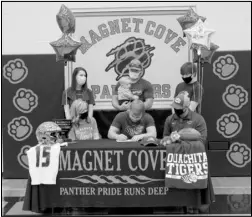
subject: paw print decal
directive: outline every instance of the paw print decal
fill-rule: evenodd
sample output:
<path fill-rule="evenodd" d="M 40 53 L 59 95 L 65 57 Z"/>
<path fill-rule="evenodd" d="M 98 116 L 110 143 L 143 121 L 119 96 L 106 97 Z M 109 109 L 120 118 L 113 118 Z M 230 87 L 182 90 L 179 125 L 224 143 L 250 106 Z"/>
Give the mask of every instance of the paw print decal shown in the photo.
<path fill-rule="evenodd" d="M 15 84 L 22 82 L 27 76 L 28 74 L 28 69 L 23 61 L 24 60 L 18 59 L 14 59 L 16 60 L 10 60 L 5 66 L 4 64 L 3 70 L 3 74 L 4 78 L 6 78 L 10 83 Z"/>
<path fill-rule="evenodd" d="M 231 143 L 230 149 L 227 151 L 226 156 L 228 160 L 233 166 L 241 168 L 246 166 L 251 160 L 251 150 L 247 145 L 236 142 L 232 144 Z"/>
<path fill-rule="evenodd" d="M 22 116 L 21 117 L 15 118 L 8 124 L 8 133 L 14 140 L 18 141 L 22 141 L 29 137 L 32 132 L 33 128 L 29 121 L 26 117 Z"/>
<path fill-rule="evenodd" d="M 38 98 L 36 94 L 31 90 L 23 88 L 20 88 L 16 93 L 16 94 L 13 99 L 14 106 L 20 111 L 25 113 L 29 113 L 30 112 L 35 108 L 37 107 L 38 103 Z"/>
<path fill-rule="evenodd" d="M 242 127 L 242 123 L 237 115 L 238 114 L 232 113 L 228 113 L 230 114 L 225 114 L 220 117 L 217 121 L 217 131 L 226 138 L 231 138 L 235 136 L 241 131 Z"/>
<path fill-rule="evenodd" d="M 238 86 L 234 84 L 230 84 L 226 89 L 222 96 L 222 98 L 225 104 L 230 108 L 236 110 L 241 109 L 248 101 L 248 93 L 242 86 Z"/>
<path fill-rule="evenodd" d="M 145 72 L 145 69 L 149 67 L 151 63 L 152 56 L 155 54 L 151 53 L 155 48 L 145 44 L 145 40 L 140 38 L 131 37 L 127 39 L 123 42 L 123 43 L 112 49 L 105 55 L 107 56 L 114 55 L 114 60 L 106 67 L 105 71 L 108 72 L 113 67 L 115 71 L 117 75 L 118 75 L 116 79 L 117 81 L 122 77 L 128 75 L 129 71 L 128 64 L 134 59 L 136 59 L 140 61 L 143 69 L 143 72 L 141 76 L 143 76 Z"/>
<path fill-rule="evenodd" d="M 28 158 L 26 154 L 26 153 L 31 147 L 28 145 L 26 145 L 22 147 L 17 157 L 17 159 L 20 165 L 26 169 L 29 169 L 28 162 Z"/>
<path fill-rule="evenodd" d="M 225 80 L 231 79 L 231 78 L 235 76 L 238 71 L 239 67 L 235 59 L 232 55 L 229 54 L 225 56 L 220 56 L 215 62 L 214 60 L 213 66 L 213 70 L 214 74 L 218 76 L 220 79 Z"/>
<path fill-rule="evenodd" d="M 243 193 L 244 194 L 238 193 L 240 194 L 231 194 L 227 196 L 227 203 L 232 212 L 240 213 L 242 212 L 246 212 L 246 211 L 250 212 L 251 202 L 251 198 L 249 194 Z"/>

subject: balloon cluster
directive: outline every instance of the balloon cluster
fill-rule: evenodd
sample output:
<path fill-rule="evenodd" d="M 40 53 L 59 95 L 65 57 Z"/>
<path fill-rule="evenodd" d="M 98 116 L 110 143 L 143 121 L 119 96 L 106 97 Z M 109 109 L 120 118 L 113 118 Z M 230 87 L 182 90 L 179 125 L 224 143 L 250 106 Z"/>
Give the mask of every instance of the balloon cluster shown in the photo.
<path fill-rule="evenodd" d="M 75 18 L 73 14 L 70 9 L 69 9 L 64 5 L 62 5 L 60 9 L 60 10 L 56 16 L 56 19 L 59 27 L 63 34 L 60 38 L 56 41 L 51 42 L 50 45 L 52 46 L 56 53 L 56 61 L 71 61 L 75 62 L 75 56 L 79 47 L 83 44 L 82 43 L 73 39 L 73 34 L 75 31 Z"/>
<path fill-rule="evenodd" d="M 211 63 L 211 60 L 215 52 L 219 47 L 219 46 L 213 43 L 211 43 L 211 38 L 215 30 L 209 29 L 205 27 L 204 23 L 206 19 L 205 17 L 200 16 L 194 12 L 192 8 L 190 8 L 187 13 L 183 16 L 178 18 L 177 20 L 180 24 L 185 35 L 188 39 L 189 43 L 191 49 L 193 49 L 193 61 L 195 62 L 199 61 L 202 63 Z"/>

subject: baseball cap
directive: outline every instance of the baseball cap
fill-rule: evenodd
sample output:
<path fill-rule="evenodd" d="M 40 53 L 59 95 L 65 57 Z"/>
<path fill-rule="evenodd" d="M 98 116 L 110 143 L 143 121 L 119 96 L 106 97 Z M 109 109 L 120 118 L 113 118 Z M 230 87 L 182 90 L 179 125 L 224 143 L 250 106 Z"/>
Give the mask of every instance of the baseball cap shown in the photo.
<path fill-rule="evenodd" d="M 140 61 L 136 59 L 133 59 L 129 64 L 129 68 L 132 69 L 139 71 L 142 70 L 142 66 Z"/>
<path fill-rule="evenodd" d="M 184 93 L 179 93 L 175 98 L 171 106 L 175 109 L 182 109 L 188 107 L 189 107 L 190 103 L 190 100 L 187 94 L 183 92 Z"/>
<path fill-rule="evenodd" d="M 154 137 L 146 137 L 142 139 L 140 143 L 141 145 L 146 146 L 158 146 L 160 143 L 160 141 Z"/>

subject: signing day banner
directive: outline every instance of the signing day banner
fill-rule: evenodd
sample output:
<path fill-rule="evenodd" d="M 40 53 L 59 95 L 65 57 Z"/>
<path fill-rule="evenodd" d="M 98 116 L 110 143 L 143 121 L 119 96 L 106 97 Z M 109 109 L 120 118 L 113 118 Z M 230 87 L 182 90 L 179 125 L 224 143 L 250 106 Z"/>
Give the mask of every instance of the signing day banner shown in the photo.
<path fill-rule="evenodd" d="M 132 59 L 139 59 L 144 69 L 144 73 L 143 78 L 149 81 L 153 86 L 155 99 L 153 108 L 163 108 L 167 109 L 172 102 L 176 86 L 181 81 L 180 72 L 180 67 L 184 62 L 188 61 L 189 56 L 187 39 L 183 37 L 183 33 L 181 27 L 176 19 L 180 16 L 184 14 L 187 10 L 172 11 L 143 11 L 111 12 L 91 13 L 83 12 L 72 9 L 76 19 L 76 25 L 75 38 L 83 43 L 76 55 L 76 62 L 71 65 L 73 67 L 68 68 L 69 79 L 71 80 L 71 73 L 75 67 L 82 66 L 87 70 L 88 76 L 88 84 L 94 93 L 96 104 L 95 109 L 112 109 L 111 105 L 112 93 L 118 79 L 123 75 L 127 75 L 128 71 L 127 66 Z M 69 80 L 68 86 L 72 83 Z"/>

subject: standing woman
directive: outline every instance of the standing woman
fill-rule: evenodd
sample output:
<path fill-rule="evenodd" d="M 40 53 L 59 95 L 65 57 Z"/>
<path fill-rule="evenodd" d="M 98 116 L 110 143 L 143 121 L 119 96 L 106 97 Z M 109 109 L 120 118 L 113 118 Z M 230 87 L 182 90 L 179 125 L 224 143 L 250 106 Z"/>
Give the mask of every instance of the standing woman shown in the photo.
<path fill-rule="evenodd" d="M 71 87 L 64 91 L 62 95 L 62 104 L 64 107 L 65 115 L 66 119 L 71 119 L 70 110 L 70 108 L 74 100 L 78 99 L 82 99 L 82 100 L 87 102 L 88 106 L 88 116 L 87 121 L 90 122 L 93 116 L 93 107 L 95 103 L 92 91 L 87 87 L 87 73 L 85 69 L 81 67 L 76 67 L 73 72 L 72 77 L 72 82 Z"/>

